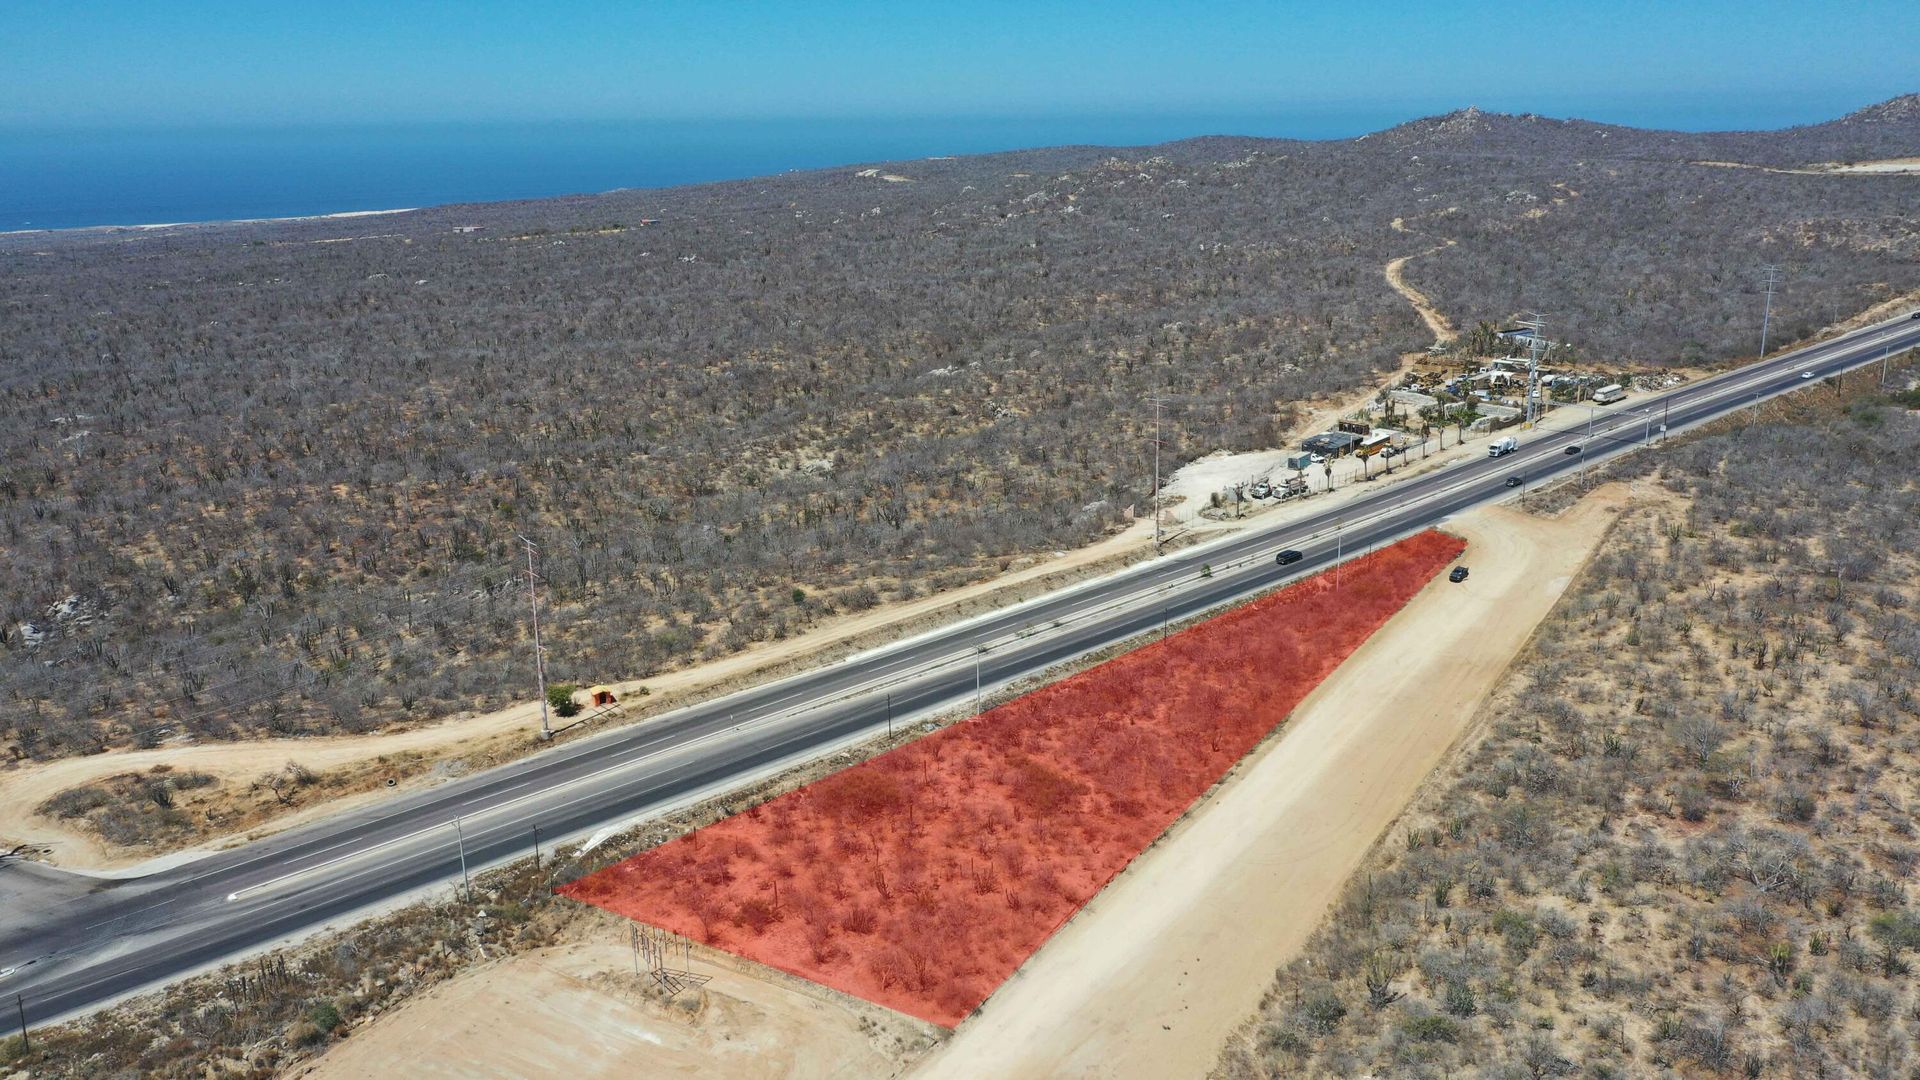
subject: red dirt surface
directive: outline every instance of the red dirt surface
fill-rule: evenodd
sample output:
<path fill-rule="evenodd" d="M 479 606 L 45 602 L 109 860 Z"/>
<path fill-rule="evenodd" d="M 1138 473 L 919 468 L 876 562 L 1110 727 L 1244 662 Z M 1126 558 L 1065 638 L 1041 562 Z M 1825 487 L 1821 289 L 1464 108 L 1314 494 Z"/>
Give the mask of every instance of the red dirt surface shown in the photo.
<path fill-rule="evenodd" d="M 963 1020 L 1055 931 L 1291 712 L 1301 700 L 1465 547 L 1455 538 L 1429 531 L 1355 561 L 1341 569 L 1339 588 L 1321 574 L 651 850 L 562 887 L 560 892 L 944 1026 Z"/>

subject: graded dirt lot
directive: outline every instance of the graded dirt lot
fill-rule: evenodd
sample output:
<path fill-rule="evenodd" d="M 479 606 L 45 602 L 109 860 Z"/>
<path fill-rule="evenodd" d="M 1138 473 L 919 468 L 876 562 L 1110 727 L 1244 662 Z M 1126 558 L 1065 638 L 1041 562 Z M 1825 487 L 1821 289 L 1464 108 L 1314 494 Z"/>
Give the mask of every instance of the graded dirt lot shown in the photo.
<path fill-rule="evenodd" d="M 1472 572 L 1463 585 L 1437 579 L 1301 704 L 1281 734 L 1240 765 L 1228 782 L 1091 902 L 914 1073 L 925 1077 L 1202 1076 L 1211 1068 L 1230 1030 L 1255 1009 L 1278 967 L 1306 940 L 1365 853 L 1386 832 L 1434 767 L 1471 728 L 1484 699 L 1600 541 L 1627 493 L 1617 485 L 1596 490 L 1558 520 L 1537 519 L 1502 507 L 1476 511 L 1447 526 L 1470 542 L 1461 560 Z"/>
<path fill-rule="evenodd" d="M 634 974 L 631 952 L 609 928 L 584 940 L 476 968 L 360 1028 L 318 1060 L 291 1074 L 313 1080 L 383 1080 L 388 1077 L 509 1078 L 564 1076 L 574 1080 L 625 1080 L 632 1077 L 886 1077 L 899 1071 L 901 1058 L 922 1048 L 931 1036 L 917 1023 L 863 1003 L 839 1000 L 816 990 L 742 973 L 697 959 L 693 966 L 713 981 L 666 1003 Z"/>

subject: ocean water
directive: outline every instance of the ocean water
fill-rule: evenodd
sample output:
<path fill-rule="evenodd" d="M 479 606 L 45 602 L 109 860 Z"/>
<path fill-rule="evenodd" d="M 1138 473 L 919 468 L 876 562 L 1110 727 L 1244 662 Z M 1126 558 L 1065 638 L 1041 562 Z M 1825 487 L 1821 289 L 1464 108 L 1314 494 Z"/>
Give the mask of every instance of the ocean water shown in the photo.
<path fill-rule="evenodd" d="M 0 130 L 0 231 L 278 217 L 563 195 L 751 177 L 795 169 L 1074 143 L 1139 145 L 1215 133 L 1326 138 L 1357 134 L 1394 122 L 1396 117 L 1356 112 L 1347 114 L 900 120 L 432 124 L 149 130 Z"/>
<path fill-rule="evenodd" d="M 560 195 L 751 177 L 798 169 L 1069 144 L 1135 146 L 1213 134 L 1321 139 L 1351 137 L 1452 108 L 1453 102 L 1397 102 L 1258 111 L 1022 117 L 522 123 L 369 124 L 262 128 L 74 129 L 0 128 L 0 231 L 281 217 Z M 1485 100 L 1482 107 L 1695 130 L 1777 126 L 1840 115 L 1840 101 L 1687 100 L 1600 102 Z"/>

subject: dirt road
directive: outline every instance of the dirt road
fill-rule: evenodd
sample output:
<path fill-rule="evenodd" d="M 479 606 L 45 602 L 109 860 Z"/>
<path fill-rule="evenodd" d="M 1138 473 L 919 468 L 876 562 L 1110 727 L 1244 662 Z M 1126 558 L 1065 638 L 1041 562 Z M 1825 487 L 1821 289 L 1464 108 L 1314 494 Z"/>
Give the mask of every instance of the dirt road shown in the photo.
<path fill-rule="evenodd" d="M 915 1077 L 1204 1076 L 1231 1029 L 1254 1010 L 1276 970 L 1311 933 L 1355 867 L 1398 816 L 1429 773 L 1471 726 L 1483 701 L 1603 536 L 1627 493 L 1616 485 L 1596 491 L 1558 520 L 1542 520 L 1502 508 L 1478 510 L 1447 527 L 1468 539 L 1466 584 L 1437 580 L 1303 703 L 1281 735 L 1243 762 L 1227 783 L 1097 897 L 917 1070 Z"/>

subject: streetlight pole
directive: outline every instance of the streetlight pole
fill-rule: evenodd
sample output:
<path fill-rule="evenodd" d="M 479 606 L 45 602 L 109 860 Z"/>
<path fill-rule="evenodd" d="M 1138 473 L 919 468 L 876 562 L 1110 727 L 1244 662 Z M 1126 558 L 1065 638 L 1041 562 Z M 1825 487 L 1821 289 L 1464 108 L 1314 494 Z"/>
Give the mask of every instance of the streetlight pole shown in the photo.
<path fill-rule="evenodd" d="M 1336 518 L 1336 563 L 1334 569 L 1334 578 L 1336 590 L 1340 583 L 1343 552 L 1343 518 Z"/>
<path fill-rule="evenodd" d="M 982 694 L 982 658 L 986 651 L 985 646 L 976 646 L 976 706 L 975 711 L 976 717 L 981 714 Z"/>
<path fill-rule="evenodd" d="M 464 850 L 464 837 L 460 816 L 454 817 L 463 883 L 467 903 L 472 903 L 471 886 Z"/>
<path fill-rule="evenodd" d="M 1587 461 L 1587 455 L 1592 453 L 1592 444 L 1595 419 L 1595 407 L 1588 403 L 1589 420 L 1587 430 L 1586 440 L 1579 465 L 1579 472 L 1581 480 L 1584 486 Z"/>

